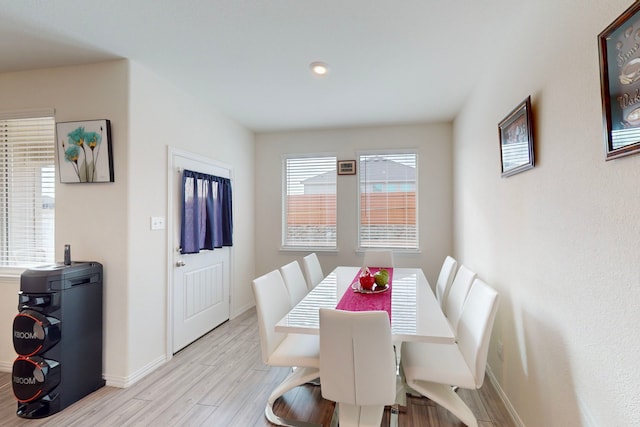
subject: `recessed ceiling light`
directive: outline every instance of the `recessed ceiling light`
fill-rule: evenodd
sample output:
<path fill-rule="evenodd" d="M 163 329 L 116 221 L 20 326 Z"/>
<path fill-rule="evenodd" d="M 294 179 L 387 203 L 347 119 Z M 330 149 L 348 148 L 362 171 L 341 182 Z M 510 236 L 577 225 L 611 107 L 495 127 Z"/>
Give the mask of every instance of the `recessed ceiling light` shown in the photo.
<path fill-rule="evenodd" d="M 313 62 L 310 64 L 310 68 L 313 74 L 320 77 L 325 76 L 328 72 L 329 70 L 328 65 L 322 62 Z"/>

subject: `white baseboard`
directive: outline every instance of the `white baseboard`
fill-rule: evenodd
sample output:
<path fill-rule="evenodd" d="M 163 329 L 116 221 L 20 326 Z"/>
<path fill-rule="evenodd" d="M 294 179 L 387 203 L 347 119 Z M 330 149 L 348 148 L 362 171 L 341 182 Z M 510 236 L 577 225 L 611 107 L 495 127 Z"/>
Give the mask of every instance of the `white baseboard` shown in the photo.
<path fill-rule="evenodd" d="M 126 377 L 115 376 L 107 375 L 102 375 L 106 382 L 106 385 L 119 388 L 126 388 L 134 384 L 159 367 L 165 363 L 166 363 L 167 359 L 165 356 L 158 357 L 158 358 L 132 374 Z"/>
<path fill-rule="evenodd" d="M 244 306 L 237 309 L 230 315 L 230 319 L 233 319 L 237 317 L 246 312 L 246 311 L 255 307 L 255 304 L 251 303 L 249 303 Z"/>
<path fill-rule="evenodd" d="M 126 377 L 107 375 L 109 374 L 103 374 L 103 378 L 106 382 L 106 385 L 119 388 L 126 388 L 134 384 L 141 379 L 165 363 L 166 363 L 167 359 L 164 355 L 159 357 L 131 375 Z M 12 372 L 13 361 L 9 362 L 0 361 L 0 372 L 5 372 L 9 373 Z"/>
<path fill-rule="evenodd" d="M 487 374 L 494 388 L 497 392 L 500 398 L 507 409 L 512 419 L 516 426 L 521 427 L 525 427 L 524 423 L 523 423 L 512 404 L 510 402 L 497 380 L 491 369 L 487 363 L 486 370 Z"/>

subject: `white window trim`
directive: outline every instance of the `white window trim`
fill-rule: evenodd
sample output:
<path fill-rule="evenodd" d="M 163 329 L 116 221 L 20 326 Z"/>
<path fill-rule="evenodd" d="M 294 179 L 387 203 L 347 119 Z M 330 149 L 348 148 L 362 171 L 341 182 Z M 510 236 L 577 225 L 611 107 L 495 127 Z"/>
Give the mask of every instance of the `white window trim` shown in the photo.
<path fill-rule="evenodd" d="M 48 117 L 55 117 L 55 109 L 51 108 L 44 108 L 42 109 L 32 109 L 9 111 L 0 111 L 0 120 L 23 119 L 27 118 Z"/>

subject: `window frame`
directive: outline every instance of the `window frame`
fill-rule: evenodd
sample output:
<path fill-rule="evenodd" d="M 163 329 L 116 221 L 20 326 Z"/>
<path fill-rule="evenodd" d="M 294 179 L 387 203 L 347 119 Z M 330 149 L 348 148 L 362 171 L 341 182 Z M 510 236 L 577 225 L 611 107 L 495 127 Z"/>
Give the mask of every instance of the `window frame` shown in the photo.
<path fill-rule="evenodd" d="M 306 252 L 310 251 L 321 252 L 334 252 L 338 250 L 338 238 L 337 234 L 338 226 L 338 193 L 337 164 L 338 160 L 336 152 L 315 152 L 313 153 L 288 153 L 281 156 L 281 215 L 280 248 L 281 251 Z M 288 225 L 287 208 L 287 161 L 293 159 L 307 159 L 309 158 L 331 158 L 334 166 L 334 170 L 336 178 L 335 185 L 335 189 L 336 205 L 335 210 L 336 224 L 335 239 L 332 245 L 328 246 L 308 245 L 291 245 L 287 240 L 287 229 Z"/>
<path fill-rule="evenodd" d="M 357 253 L 363 253 L 370 249 L 387 249 L 392 250 L 397 253 L 421 253 L 420 224 L 419 201 L 419 157 L 419 151 L 416 147 L 406 149 L 364 150 L 356 152 L 357 170 L 357 232 Z M 401 248 L 393 246 L 364 246 L 361 232 L 362 226 L 362 197 L 361 174 L 364 169 L 361 165 L 361 160 L 362 156 L 368 156 L 377 155 L 381 156 L 390 155 L 402 155 L 409 154 L 415 157 L 415 236 L 415 247 L 403 247 Z M 401 187 L 407 187 L 404 182 Z"/>
<path fill-rule="evenodd" d="M 52 120 L 51 139 L 51 155 L 50 164 L 46 165 L 41 165 L 40 170 L 45 173 L 45 169 L 51 168 L 53 173 L 51 183 L 52 187 L 47 187 L 53 190 L 53 197 L 55 201 L 55 190 L 57 181 L 56 146 L 55 124 L 56 124 L 54 108 L 44 108 L 42 109 L 19 110 L 11 111 L 0 111 L 0 121 L 43 118 Z M 22 273 L 27 269 L 37 265 L 55 262 L 55 204 L 53 210 L 52 226 L 50 238 L 53 243 L 50 248 L 50 253 L 47 253 L 48 259 L 42 262 L 26 263 L 23 265 L 0 265 L 0 278 L 19 278 Z M 49 182 L 42 182 L 43 176 L 40 176 L 41 184 L 49 184 Z M 38 216 L 41 225 L 42 217 Z"/>

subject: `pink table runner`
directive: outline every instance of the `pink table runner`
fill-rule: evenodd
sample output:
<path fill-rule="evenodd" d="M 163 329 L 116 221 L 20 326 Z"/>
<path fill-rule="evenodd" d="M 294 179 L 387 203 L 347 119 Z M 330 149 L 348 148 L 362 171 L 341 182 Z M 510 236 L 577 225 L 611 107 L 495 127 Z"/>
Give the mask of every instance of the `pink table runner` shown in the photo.
<path fill-rule="evenodd" d="M 391 298 L 392 286 L 393 268 L 385 268 L 389 273 L 389 290 L 384 292 L 378 293 L 367 294 L 354 291 L 351 285 L 355 283 L 359 285 L 360 270 L 359 271 L 335 308 L 349 311 L 368 311 L 383 310 L 387 312 L 391 321 Z M 372 275 L 382 268 L 373 267 L 368 267 Z"/>

